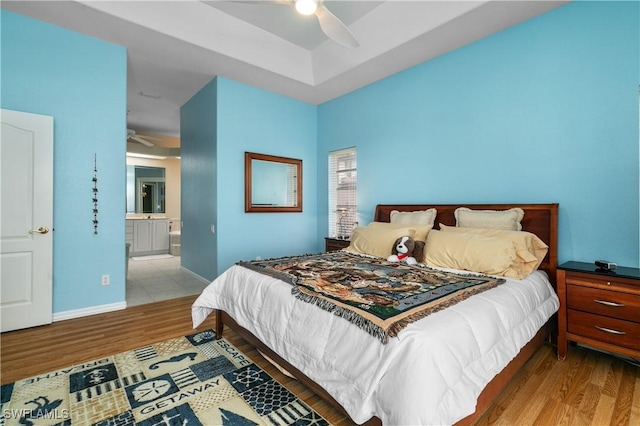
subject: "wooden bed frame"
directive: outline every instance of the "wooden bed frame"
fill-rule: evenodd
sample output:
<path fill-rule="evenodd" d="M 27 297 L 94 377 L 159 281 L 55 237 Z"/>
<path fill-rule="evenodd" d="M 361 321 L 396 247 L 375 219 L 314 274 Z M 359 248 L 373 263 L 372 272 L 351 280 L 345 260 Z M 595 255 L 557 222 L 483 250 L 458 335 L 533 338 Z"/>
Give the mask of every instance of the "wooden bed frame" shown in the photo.
<path fill-rule="evenodd" d="M 539 269 L 546 271 L 555 289 L 557 259 L 558 221 L 558 204 L 481 204 L 411 205 L 376 205 L 374 221 L 389 222 L 391 210 L 406 211 L 418 211 L 436 207 L 435 229 L 441 223 L 446 225 L 455 226 L 454 210 L 459 207 L 466 207 L 476 210 L 503 210 L 516 207 L 522 208 L 525 213 L 522 223 L 523 231 L 534 233 L 549 246 L 548 252 Z M 475 412 L 455 424 L 458 425 L 471 425 L 485 412 L 495 398 L 507 385 L 511 379 L 549 337 L 551 326 L 549 321 L 503 370 L 489 382 L 478 398 Z M 224 325 L 228 326 L 276 363 L 294 376 L 315 393 L 330 403 L 348 417 L 348 413 L 344 409 L 327 391 L 277 354 L 246 329 L 241 326 L 229 315 L 225 311 L 216 310 L 215 323 L 216 336 L 222 337 Z M 373 417 L 364 424 L 370 426 L 383 424 L 378 417 Z"/>

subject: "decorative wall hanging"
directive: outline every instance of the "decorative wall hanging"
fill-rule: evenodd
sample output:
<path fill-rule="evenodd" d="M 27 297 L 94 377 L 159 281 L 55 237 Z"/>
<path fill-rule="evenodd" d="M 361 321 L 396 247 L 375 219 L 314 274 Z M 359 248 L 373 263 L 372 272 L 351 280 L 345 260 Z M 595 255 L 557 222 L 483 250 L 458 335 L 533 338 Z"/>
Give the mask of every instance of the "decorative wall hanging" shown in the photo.
<path fill-rule="evenodd" d="M 94 175 L 92 180 L 93 182 L 93 199 L 92 197 L 93 205 L 93 220 L 94 234 L 98 234 L 98 203 L 97 170 L 97 154 L 94 154 Z"/>

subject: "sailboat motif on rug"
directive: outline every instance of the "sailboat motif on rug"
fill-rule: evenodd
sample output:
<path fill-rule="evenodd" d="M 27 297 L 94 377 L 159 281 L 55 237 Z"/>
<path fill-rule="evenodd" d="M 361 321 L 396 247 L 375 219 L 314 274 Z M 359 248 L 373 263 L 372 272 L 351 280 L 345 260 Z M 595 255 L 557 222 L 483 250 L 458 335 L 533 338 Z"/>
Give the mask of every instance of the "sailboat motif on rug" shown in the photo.
<path fill-rule="evenodd" d="M 202 332 L 158 343 L 4 385 L 1 389 L 0 425 L 149 425 L 227 425 L 231 426 L 260 425 L 330 425 L 327 421 L 259 367 L 245 355 L 223 338 L 216 341 L 214 330 Z"/>

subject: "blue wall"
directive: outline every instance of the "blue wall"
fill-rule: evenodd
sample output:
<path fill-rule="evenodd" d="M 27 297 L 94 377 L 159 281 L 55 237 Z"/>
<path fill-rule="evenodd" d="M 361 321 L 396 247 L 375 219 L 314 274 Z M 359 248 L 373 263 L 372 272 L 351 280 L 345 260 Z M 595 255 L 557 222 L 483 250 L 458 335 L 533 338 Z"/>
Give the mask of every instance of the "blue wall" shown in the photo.
<path fill-rule="evenodd" d="M 316 107 L 302 102 L 223 78 L 218 78 L 218 258 L 218 274 L 239 260 L 250 260 L 258 256 L 265 258 L 321 251 L 316 237 L 317 224 L 316 117 Z M 244 151 L 301 159 L 303 163 L 303 213 L 244 213 Z"/>
<path fill-rule="evenodd" d="M 639 251 L 638 88 L 640 80 L 639 57 L 639 6 L 637 2 L 576 2 L 317 107 L 222 78 L 214 80 L 182 108 L 183 266 L 210 280 L 237 260 L 321 251 L 327 230 L 327 155 L 330 150 L 353 146 L 358 148 L 360 223 L 370 221 L 375 203 L 416 202 L 560 202 L 560 261 L 608 258 L 622 265 L 638 266 Z M 1 9 L 2 107 L 54 116 L 54 313 L 125 301 L 124 255 L 126 114 L 126 49 Z M 246 150 L 303 159 L 304 213 L 275 214 L 243 213 L 243 155 Z M 94 153 L 98 158 L 100 234 L 93 235 L 91 193 Z M 102 274 L 111 274 L 111 286 L 100 286 Z"/>
<path fill-rule="evenodd" d="M 217 158 L 217 83 L 214 79 L 189 100 L 181 109 L 181 218 L 182 222 L 181 241 L 181 266 L 201 277 L 211 280 L 216 276 L 218 260 L 216 235 L 211 233 L 211 225 L 217 226 L 218 206 L 218 197 L 217 186 L 219 169 Z"/>
<path fill-rule="evenodd" d="M 1 9 L 2 92 L 1 103 L 2 108 L 54 116 L 54 186 L 53 287 L 53 310 L 57 313 L 125 301 L 125 214 L 126 88 L 126 52 L 124 48 L 25 17 Z M 94 153 L 97 157 L 99 199 L 99 234 L 94 236 L 92 192 L 94 169 Z M 104 273 L 111 276 L 111 286 L 101 286 L 101 277 Z"/>
<path fill-rule="evenodd" d="M 319 212 L 318 240 L 327 234 L 326 199 L 327 152 L 356 145 L 358 157 L 358 205 L 361 224 L 370 222 L 376 203 L 537 203 L 560 202 L 559 261 L 575 260 L 590 262 L 597 258 L 611 259 L 622 265 L 638 266 L 639 254 L 638 89 L 640 81 L 639 58 L 639 6 L 637 2 L 575 2 L 322 105 L 318 107 Z"/>
<path fill-rule="evenodd" d="M 259 256 L 264 258 L 321 251 L 321 245 L 317 239 L 316 107 L 227 79 L 218 77 L 187 103 L 181 110 L 183 183 L 182 193 L 184 226 L 182 242 L 182 264 L 204 278 L 212 279 L 239 260 L 249 260 Z M 303 159 L 303 213 L 244 213 L 244 155 L 245 151 Z M 186 214 L 205 215 L 193 239 L 184 230 L 189 226 Z M 204 198 L 217 204 L 193 205 L 193 198 Z M 204 168 L 187 166 L 195 155 Z M 188 133 L 198 134 L 201 130 L 207 134 L 206 138 L 188 137 Z M 216 230 L 215 239 L 208 229 L 214 223 Z M 209 243 L 211 239 L 215 240 L 215 246 Z M 193 184 L 185 187 L 185 182 Z"/>

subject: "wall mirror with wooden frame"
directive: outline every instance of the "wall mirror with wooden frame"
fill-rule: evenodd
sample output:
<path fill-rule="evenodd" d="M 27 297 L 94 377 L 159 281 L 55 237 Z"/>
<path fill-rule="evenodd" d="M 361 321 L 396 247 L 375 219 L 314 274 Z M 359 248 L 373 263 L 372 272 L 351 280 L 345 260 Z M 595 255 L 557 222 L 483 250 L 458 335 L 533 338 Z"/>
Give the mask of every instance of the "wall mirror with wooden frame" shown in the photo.
<path fill-rule="evenodd" d="M 245 212 L 257 213 L 302 212 L 302 160 L 263 154 L 245 152 Z"/>

